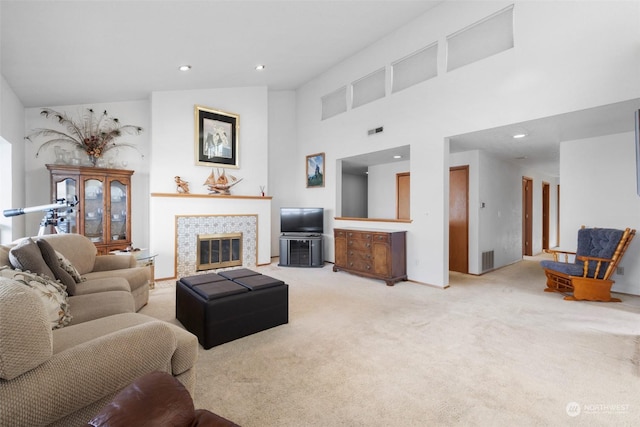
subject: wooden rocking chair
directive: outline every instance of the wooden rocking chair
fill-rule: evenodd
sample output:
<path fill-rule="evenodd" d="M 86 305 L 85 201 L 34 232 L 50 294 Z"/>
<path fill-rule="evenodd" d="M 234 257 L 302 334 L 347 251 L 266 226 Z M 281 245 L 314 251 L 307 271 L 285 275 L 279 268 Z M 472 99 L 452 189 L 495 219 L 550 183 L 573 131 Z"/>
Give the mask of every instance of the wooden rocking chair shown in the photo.
<path fill-rule="evenodd" d="M 565 295 L 565 300 L 581 300 L 611 302 L 620 302 L 620 299 L 611 297 L 610 290 L 614 282 L 610 277 L 615 271 L 623 255 L 637 231 L 627 228 L 623 230 L 599 228 L 586 228 L 582 226 L 578 233 L 578 244 L 576 252 L 571 252 L 556 250 L 546 250 L 545 252 L 553 254 L 553 261 L 547 260 L 541 262 L 547 278 L 547 287 L 544 292 L 558 292 Z M 575 255 L 574 263 L 569 263 L 569 255 Z M 559 255 L 564 255 L 563 260 L 559 260 Z"/>

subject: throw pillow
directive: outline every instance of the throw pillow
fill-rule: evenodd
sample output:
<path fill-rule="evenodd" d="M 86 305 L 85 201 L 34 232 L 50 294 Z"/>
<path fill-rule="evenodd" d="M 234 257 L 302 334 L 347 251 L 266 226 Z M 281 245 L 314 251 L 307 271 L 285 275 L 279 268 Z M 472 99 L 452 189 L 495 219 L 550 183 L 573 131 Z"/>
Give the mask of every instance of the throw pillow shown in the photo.
<path fill-rule="evenodd" d="M 70 295 L 75 295 L 76 291 L 76 282 L 72 276 L 67 271 L 61 267 L 58 257 L 55 250 L 50 243 L 43 239 L 38 239 L 36 242 L 41 252 L 42 257 L 57 279 L 66 286 L 67 293 Z"/>
<path fill-rule="evenodd" d="M 69 307 L 68 300 L 68 295 L 63 284 L 52 280 L 44 276 L 40 276 L 34 273 L 15 270 L 3 266 L 0 270 L 0 276 L 12 279 L 29 287 L 37 293 L 44 305 L 45 310 L 51 324 L 51 329 L 57 329 L 69 324 L 72 318 Z"/>
<path fill-rule="evenodd" d="M 82 277 L 76 268 L 72 264 L 64 255 L 57 251 L 56 250 L 56 255 L 57 255 L 60 267 L 64 269 L 68 273 L 69 273 L 76 283 L 78 283 L 86 281 L 86 278 Z"/>
<path fill-rule="evenodd" d="M 37 244 L 30 238 L 24 240 L 10 250 L 9 257 L 12 266 L 16 269 L 27 271 L 46 276 L 52 279 L 56 277 L 48 266 L 43 258 L 40 250 Z"/>

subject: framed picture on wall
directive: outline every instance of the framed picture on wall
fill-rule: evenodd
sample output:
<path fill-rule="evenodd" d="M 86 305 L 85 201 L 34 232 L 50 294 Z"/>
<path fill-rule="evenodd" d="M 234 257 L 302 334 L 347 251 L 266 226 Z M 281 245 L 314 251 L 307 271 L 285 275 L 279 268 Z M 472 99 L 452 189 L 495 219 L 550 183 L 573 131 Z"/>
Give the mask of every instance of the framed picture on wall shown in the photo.
<path fill-rule="evenodd" d="M 196 105 L 195 108 L 195 151 L 196 165 L 214 167 L 239 168 L 239 147 L 238 143 L 239 127 L 239 115 Z"/>
<path fill-rule="evenodd" d="M 325 183 L 324 177 L 325 175 L 325 153 L 319 153 L 306 156 L 306 187 L 324 187 Z"/>

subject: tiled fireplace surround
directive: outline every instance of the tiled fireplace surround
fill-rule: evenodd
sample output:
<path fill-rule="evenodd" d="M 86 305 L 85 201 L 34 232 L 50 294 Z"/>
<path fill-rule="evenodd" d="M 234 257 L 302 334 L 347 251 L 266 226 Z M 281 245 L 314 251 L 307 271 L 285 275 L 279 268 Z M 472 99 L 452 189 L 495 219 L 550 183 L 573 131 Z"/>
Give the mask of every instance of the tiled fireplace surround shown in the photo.
<path fill-rule="evenodd" d="M 150 204 L 150 249 L 158 255 L 155 268 L 157 278 L 177 278 L 196 274 L 196 243 L 198 234 L 211 234 L 241 232 L 243 236 L 243 266 L 250 268 L 262 264 L 268 264 L 271 260 L 270 246 L 271 224 L 271 197 L 235 196 L 217 196 L 188 194 L 152 193 Z"/>

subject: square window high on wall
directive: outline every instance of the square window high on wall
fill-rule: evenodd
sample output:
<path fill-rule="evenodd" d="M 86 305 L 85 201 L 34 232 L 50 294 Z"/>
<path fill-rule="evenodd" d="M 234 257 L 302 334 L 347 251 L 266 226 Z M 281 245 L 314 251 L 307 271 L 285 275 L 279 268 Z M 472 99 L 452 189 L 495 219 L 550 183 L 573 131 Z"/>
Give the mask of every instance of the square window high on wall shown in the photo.
<path fill-rule="evenodd" d="M 352 109 L 381 98 L 385 96 L 386 77 L 385 68 L 382 68 L 352 83 L 353 98 Z"/>
<path fill-rule="evenodd" d="M 346 112 L 347 108 L 347 103 L 346 92 L 347 94 L 346 86 L 345 86 L 321 98 L 322 108 L 322 121 L 341 113 Z"/>
<path fill-rule="evenodd" d="M 496 54 L 514 47 L 513 20 L 513 5 L 512 5 L 457 32 L 447 36 L 447 72 Z"/>
<path fill-rule="evenodd" d="M 392 74 L 392 93 L 395 93 L 426 80 L 437 76 L 437 66 L 438 46 L 437 42 L 431 45 L 419 50 L 391 64 Z"/>

